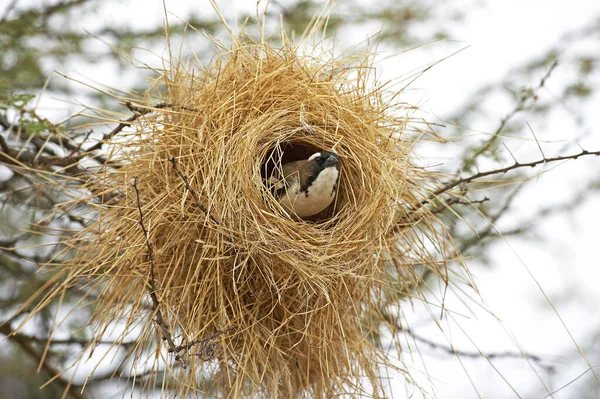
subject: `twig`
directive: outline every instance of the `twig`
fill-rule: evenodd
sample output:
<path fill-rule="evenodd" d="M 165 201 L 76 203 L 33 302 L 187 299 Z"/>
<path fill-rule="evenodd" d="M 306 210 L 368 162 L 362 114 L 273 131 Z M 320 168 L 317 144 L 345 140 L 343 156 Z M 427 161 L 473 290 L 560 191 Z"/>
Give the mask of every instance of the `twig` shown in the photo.
<path fill-rule="evenodd" d="M 69 139 L 60 137 L 60 131 L 56 125 L 45 118 L 37 114 L 35 109 L 22 109 L 22 112 L 27 113 L 40 122 L 48 125 L 52 127 L 51 134 L 46 137 L 36 136 L 31 139 L 39 153 L 18 151 L 10 148 L 3 137 L 0 137 L 0 146 L 3 153 L 21 161 L 31 163 L 35 160 L 37 164 L 45 166 L 55 166 L 64 167 L 73 166 L 86 155 L 100 164 L 107 164 L 107 159 L 100 154 L 95 154 L 91 155 L 91 153 L 98 150 L 109 140 L 124 129 L 127 126 L 131 126 L 139 117 L 152 112 L 157 109 L 161 109 L 169 107 L 184 110 L 194 110 L 193 108 L 182 106 L 178 106 L 164 102 L 155 103 L 150 107 L 142 107 L 135 105 L 130 102 L 125 102 L 125 105 L 133 114 L 126 119 L 121 121 L 114 129 L 109 132 L 104 134 L 100 140 L 90 147 L 82 150 L 82 145 L 85 144 L 92 131 L 90 131 L 80 143 L 76 143 Z M 65 156 L 60 155 L 47 146 L 47 142 L 50 142 L 61 148 L 66 149 L 69 155 Z M 0 125 L 6 130 L 15 131 L 15 126 L 10 123 L 4 116 L 0 116 Z M 18 129 L 28 135 L 29 134 L 22 125 L 17 125 Z M 40 152 L 49 155 L 45 157 L 37 157 Z"/>
<path fill-rule="evenodd" d="M 501 121 L 499 125 L 492 135 L 490 139 L 472 155 L 473 159 L 480 155 L 489 149 L 500 136 L 499 135 L 502 131 L 508 122 L 518 113 L 522 110 L 527 100 L 535 96 L 536 93 L 544 86 L 546 81 L 549 77 L 558 64 L 558 62 L 556 61 L 551 64 L 549 69 L 540 81 L 537 87 L 533 89 L 529 95 L 522 95 L 520 101 L 516 105 Z"/>
<path fill-rule="evenodd" d="M 108 381 L 112 379 L 116 376 L 121 379 L 126 378 L 131 381 L 133 381 L 138 387 L 143 379 L 153 375 L 162 374 L 166 372 L 162 370 L 156 371 L 152 369 L 141 372 L 134 374 L 126 374 L 127 370 L 123 366 L 122 362 L 117 368 L 102 375 L 94 375 L 89 377 L 86 383 L 87 386 L 91 382 L 95 384 L 105 381 Z"/>
<path fill-rule="evenodd" d="M 213 340 L 219 336 L 231 330 L 232 326 L 223 330 L 219 330 L 210 336 L 202 339 L 192 341 L 186 344 L 176 345 L 168 326 L 163 317 L 159 307 L 160 304 L 156 294 L 153 252 L 152 246 L 150 242 L 149 234 L 144 224 L 143 215 L 137 183 L 137 177 L 134 177 L 133 187 L 136 193 L 137 206 L 140 217 L 139 222 L 146 240 L 147 252 L 147 258 L 150 265 L 150 271 L 149 292 L 152 302 L 152 309 L 156 315 L 154 321 L 159 327 L 161 331 L 161 337 L 163 341 L 167 342 L 168 352 L 175 354 L 175 360 L 181 363 L 185 369 L 185 362 L 183 357 L 189 349 L 198 345 L 204 346 L 213 344 Z M 187 185 L 187 179 L 185 181 Z"/>
<path fill-rule="evenodd" d="M 458 197 L 452 197 L 430 210 L 432 214 L 440 213 L 454 205 L 469 205 L 471 206 L 477 204 L 482 204 L 490 200 L 487 196 L 482 199 L 476 200 L 471 201 L 467 199 L 462 199 Z"/>
<path fill-rule="evenodd" d="M 465 253 L 469 249 L 473 247 L 496 231 L 496 222 L 502 217 L 512 204 L 517 197 L 517 195 L 525 186 L 522 184 L 516 187 L 507 197 L 502 207 L 491 216 L 485 215 L 487 223 L 485 228 L 475 233 L 474 237 L 465 241 L 463 241 L 459 247 L 458 253 Z"/>
<path fill-rule="evenodd" d="M 410 210 L 397 226 L 400 226 L 415 218 L 416 212 L 429 203 L 438 196 L 443 194 L 458 186 L 466 184 L 491 175 L 499 174 L 503 174 L 516 169 L 526 167 L 532 167 L 542 164 L 567 160 L 571 159 L 575 160 L 583 156 L 591 155 L 600 156 L 600 151 L 589 151 L 581 149 L 583 150 L 576 154 L 549 158 L 545 158 L 535 161 L 527 163 L 521 163 L 515 160 L 514 164 L 510 166 L 474 174 L 468 177 L 463 178 L 448 182 L 441 187 L 430 194 L 427 198 L 422 200 Z M 431 210 L 433 212 L 440 212 L 441 210 L 439 206 Z M 451 199 L 446 202 L 456 203 Z"/>
<path fill-rule="evenodd" d="M 0 160 L 13 164 L 14 164 L 16 160 L 29 163 L 32 165 L 37 165 L 49 167 L 51 166 L 64 167 L 70 167 L 77 166 L 78 162 L 82 157 L 77 157 L 50 155 L 42 157 L 37 157 L 38 154 L 31 151 L 18 151 L 10 148 L 10 147 L 2 135 L 0 135 L 0 156 L 1 154 Z"/>
<path fill-rule="evenodd" d="M 8 324 L 0 325 L 0 333 L 6 336 L 11 341 L 17 344 L 29 355 L 40 363 L 42 368 L 51 376 L 56 383 L 63 387 L 64 390 L 75 399 L 84 399 L 85 397 L 73 386 L 71 381 L 67 380 L 61 376 L 61 372 L 53 366 L 47 362 L 44 356 L 37 351 L 31 344 L 29 339 L 19 334 L 15 334 L 14 332 Z"/>
<path fill-rule="evenodd" d="M 455 349 L 454 347 L 434 342 L 417 334 L 409 327 L 402 326 L 392 315 L 385 311 L 380 311 L 381 315 L 390 327 L 402 332 L 404 332 L 412 337 L 416 340 L 434 349 L 441 350 L 451 355 L 479 359 L 486 359 L 490 360 L 496 358 L 532 359 L 535 363 L 549 373 L 553 373 L 556 367 L 549 365 L 545 365 L 545 360 L 540 356 L 524 352 L 518 352 L 520 353 L 506 351 L 502 352 L 483 353 L 482 351 L 475 352 L 459 350 Z"/>
<path fill-rule="evenodd" d="M 73 152 L 68 157 L 74 154 L 74 150 L 80 147 L 83 142 L 79 144 L 74 143 L 67 137 L 62 135 L 58 125 L 52 122 L 46 118 L 39 115 L 34 108 L 19 108 L 21 115 L 26 114 L 32 117 L 44 125 L 48 126 L 49 136 L 33 135 L 28 132 L 23 125 L 22 121 L 16 125 L 9 123 L 7 119 L 3 118 L 0 118 L 0 125 L 6 129 L 15 132 L 21 132 L 31 137 L 31 142 L 40 153 L 45 153 L 51 156 L 60 156 L 46 144 L 48 141 L 63 149 L 66 149 Z"/>
<path fill-rule="evenodd" d="M 458 350 L 453 347 L 434 342 L 418 335 L 408 327 L 405 327 L 401 330 L 416 340 L 434 349 L 441 350 L 449 354 L 462 357 L 475 358 L 483 358 L 490 359 L 506 358 L 521 359 L 526 358 L 531 360 L 548 373 L 552 373 L 555 371 L 555 367 L 551 365 L 545 365 L 545 360 L 540 356 L 524 352 L 512 352 L 508 351 L 500 352 L 484 353 L 481 351 L 475 352 L 460 350 Z"/>
<path fill-rule="evenodd" d="M 13 250 L 16 243 L 19 241 L 29 238 L 29 235 L 26 233 L 19 235 L 7 240 L 0 239 L 0 249 L 5 250 Z"/>
<path fill-rule="evenodd" d="M 5 9 L 5 10 L 1 18 L 0 19 L 0 23 L 4 22 L 8 17 L 10 13 L 14 8 L 15 7 L 18 0 L 12 0 Z"/>
<path fill-rule="evenodd" d="M 177 161 L 175 157 L 169 158 L 169 160 L 177 174 L 180 176 L 184 183 L 186 188 L 191 194 L 197 206 L 203 211 L 205 215 L 211 219 L 214 223 L 219 224 L 217 220 L 211 215 L 209 215 L 208 209 L 202 204 L 198 195 L 195 190 L 191 186 L 187 176 L 183 174 L 177 166 Z"/>
<path fill-rule="evenodd" d="M 480 172 L 470 176 L 449 182 L 429 195 L 428 199 L 421 201 L 421 206 L 427 203 L 432 199 L 456 187 L 491 175 L 500 174 L 504 174 L 512 170 L 525 167 L 534 167 L 541 164 L 573 159 L 574 161 L 580 157 L 590 155 L 600 156 L 600 151 L 592 151 L 582 150 L 580 153 L 569 155 L 546 158 L 527 163 L 523 163 L 515 162 L 513 165 L 484 172 Z"/>
<path fill-rule="evenodd" d="M 165 322 L 159 307 L 159 302 L 156 293 L 154 267 L 153 251 L 148 232 L 144 224 L 143 216 L 137 183 L 137 175 L 134 179 L 133 186 L 135 190 L 136 194 L 137 207 L 140 215 L 139 223 L 143 232 L 147 249 L 147 258 L 150 264 L 150 271 L 149 292 L 152 302 L 152 308 L 156 315 L 155 322 L 160 328 L 161 332 L 161 337 L 163 341 L 167 342 L 169 353 L 176 352 L 177 347 L 174 342 L 170 331 L 167 324 Z"/>
<path fill-rule="evenodd" d="M 125 127 L 129 126 L 141 116 L 151 113 L 155 109 L 161 109 L 170 105 L 164 102 L 157 103 L 147 108 L 143 108 L 135 106 L 130 102 L 126 102 L 125 104 L 133 113 L 130 117 L 120 122 L 113 130 L 108 133 L 104 134 L 101 140 L 100 140 L 94 145 L 86 150 L 86 152 L 92 152 L 97 150 L 101 148 L 106 141 L 109 140 L 124 129 Z"/>
<path fill-rule="evenodd" d="M 9 154 L 11 150 L 6 141 L 2 135 L 0 135 L 0 147 L 4 153 Z"/>
<path fill-rule="evenodd" d="M 40 13 L 40 17 L 45 23 L 54 13 L 85 3 L 89 0 L 73 0 L 71 1 L 63 1 L 47 7 L 42 9 Z M 24 11 L 26 12 L 32 9 Z"/>
<path fill-rule="evenodd" d="M 65 157 L 68 158 L 73 158 L 75 154 L 82 152 L 81 148 L 86 142 L 93 131 L 91 129 L 80 143 L 76 143 L 66 136 L 61 134 L 61 132 L 57 125 L 46 118 L 39 115 L 35 109 L 24 108 L 20 111 L 29 115 L 45 125 L 53 127 L 48 129 L 50 133 L 48 136 L 43 136 L 33 135 L 31 142 L 39 152 L 45 153 L 51 156 L 60 156 L 56 152 L 52 150 L 46 144 L 50 142 L 63 149 L 70 151 L 70 154 Z M 22 124 L 14 125 L 10 124 L 5 118 L 0 118 L 0 125 L 4 127 L 7 130 L 15 131 L 17 130 L 24 133 L 28 136 L 32 136 L 24 127 Z M 94 159 L 92 156 L 90 159 Z"/>
<path fill-rule="evenodd" d="M 34 342 L 42 344 L 57 345 L 73 345 L 86 346 L 91 343 L 101 345 L 106 345 L 127 347 L 132 345 L 136 342 L 133 341 L 127 342 L 121 342 L 109 340 L 104 340 L 94 341 L 88 338 L 78 338 L 72 337 L 64 339 L 53 339 L 49 340 L 46 338 L 39 337 L 18 332 L 13 332 L 12 334 L 30 342 Z M 1 325 L 6 323 L 0 323 Z"/>
<path fill-rule="evenodd" d="M 219 330 L 210 336 L 206 338 L 195 340 L 192 341 L 186 344 L 183 344 L 176 347 L 177 351 L 178 352 L 182 350 L 184 350 L 191 349 L 193 346 L 201 344 L 203 345 L 208 342 L 213 340 L 223 334 L 233 329 L 233 327 L 229 327 L 223 330 Z"/>

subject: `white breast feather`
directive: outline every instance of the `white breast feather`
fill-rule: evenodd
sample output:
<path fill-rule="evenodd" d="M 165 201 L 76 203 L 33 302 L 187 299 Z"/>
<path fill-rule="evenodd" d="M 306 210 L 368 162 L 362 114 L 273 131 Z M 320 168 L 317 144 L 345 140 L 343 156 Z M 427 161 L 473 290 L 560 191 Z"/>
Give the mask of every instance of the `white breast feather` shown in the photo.
<path fill-rule="evenodd" d="M 305 217 L 314 215 L 322 211 L 330 205 L 335 196 L 333 188 L 337 181 L 339 173 L 338 169 L 332 166 L 327 168 L 322 171 L 313 182 L 308 189 L 308 196 L 303 192 L 298 193 L 300 187 L 297 181 L 291 185 L 281 199 L 281 205 L 293 214 L 301 217 Z"/>

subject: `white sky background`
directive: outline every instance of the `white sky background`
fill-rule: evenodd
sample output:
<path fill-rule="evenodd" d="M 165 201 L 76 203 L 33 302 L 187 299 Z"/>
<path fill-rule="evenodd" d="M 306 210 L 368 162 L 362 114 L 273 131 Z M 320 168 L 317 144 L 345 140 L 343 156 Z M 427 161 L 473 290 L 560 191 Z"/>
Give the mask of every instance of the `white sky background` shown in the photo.
<path fill-rule="evenodd" d="M 531 369 L 536 369 L 551 391 L 557 389 L 585 371 L 587 366 L 537 285 L 538 281 L 593 366 L 600 364 L 600 348 L 591 349 L 595 334 L 600 334 L 600 270 L 597 249 L 599 241 L 600 197 L 596 192 L 571 214 L 549 217 L 538 224 L 535 230 L 542 239 L 532 240 L 510 238 L 491 247 L 491 267 L 486 268 L 473 259 L 470 264 L 484 302 L 503 322 L 498 322 L 485 311 L 468 312 L 451 293 L 446 300 L 447 307 L 467 317 L 455 316 L 459 326 L 448 327 L 445 320 L 441 322 L 445 333 L 457 349 L 475 351 L 473 345 L 461 331 L 461 327 L 484 353 L 519 351 L 506 331 L 515 336 L 524 351 L 547 358 L 557 369 L 551 378 L 534 365 L 530 366 L 523 360 L 493 360 L 493 364 L 522 398 L 543 398 L 545 390 Z M 455 42 L 438 44 L 399 55 L 376 64 L 385 79 L 402 76 L 469 45 L 467 49 L 436 66 L 412 84 L 406 100 L 420 105 L 430 120 L 441 123 L 450 116 L 482 85 L 496 81 L 524 62 L 552 47 L 565 33 L 598 19 L 600 15 L 600 0 L 549 1 L 523 0 L 481 0 L 477 2 L 461 0 L 452 4 L 454 10 L 459 2 L 472 9 L 463 21 L 445 24 Z M 485 360 L 462 359 L 462 363 L 442 351 L 419 346 L 434 389 L 420 373 L 426 370 L 413 349 L 414 365 L 405 357 L 414 372 L 412 376 L 440 398 L 468 399 L 478 397 L 468 378 L 483 398 L 513 398 L 518 396 Z M 600 159 L 591 157 L 565 163 L 529 183 L 506 225 L 518 225 L 539 207 L 570 201 L 576 189 L 600 175 Z M 593 133 L 579 141 L 588 150 L 600 150 L 600 99 L 597 94 L 586 102 L 565 105 L 575 108 L 584 121 L 578 126 L 564 106 L 542 120 L 528 119 L 548 156 L 555 155 L 565 142 L 587 130 Z M 163 6 L 160 0 L 139 0 L 123 2 L 109 1 L 102 17 L 92 16 L 82 24 L 91 31 L 111 20 L 115 25 L 126 24 L 142 27 L 153 27 L 163 22 Z M 106 69 L 106 63 L 94 65 L 74 63 L 61 71 L 67 75 L 116 87 L 125 87 L 123 73 Z M 430 322 L 424 310 L 415 305 L 415 311 L 405 316 L 418 334 L 439 343 L 448 343 L 443 334 Z M 501 100 L 486 107 L 487 114 L 468 128 L 491 133 L 514 105 Z M 191 9 L 213 15 L 208 1 L 167 1 L 167 9 L 184 20 Z M 536 142 L 520 139 L 508 145 L 520 162 L 540 158 Z M 347 29 L 337 35 L 343 47 L 362 41 L 381 27 L 373 25 L 373 29 Z M 540 94 L 540 101 L 551 101 L 566 75 L 559 65 Z M 574 398 L 583 386 L 591 384 L 595 376 L 589 373 L 552 397 L 557 399 Z M 231 20 L 236 9 L 254 10 L 255 1 L 221 2 L 223 12 Z M 391 398 L 404 398 L 413 393 L 400 375 L 391 382 Z M 65 105 L 44 97 L 41 110 L 52 116 Z M 428 153 L 425 146 L 423 155 L 430 156 L 432 163 L 449 161 L 453 154 Z M 599 37 L 573 51 L 600 51 Z M 541 75 L 533 75 L 523 84 L 536 86 Z M 578 152 L 576 145 L 568 153 Z M 412 398 L 420 398 L 418 390 Z"/>
<path fill-rule="evenodd" d="M 536 283 L 540 284 L 593 366 L 600 364 L 600 350 L 596 344 L 600 325 L 600 272 L 597 252 L 600 196 L 596 193 L 571 214 L 549 217 L 536 227 L 540 240 L 508 239 L 493 246 L 490 253 L 491 267 L 487 270 L 474 259 L 469 262 L 482 296 L 488 306 L 503 323 L 496 320 L 484 311 L 476 311 L 474 318 L 453 295 L 445 302 L 448 307 L 470 318 L 456 316 L 459 326 L 449 328 L 442 322 L 446 338 L 432 322 L 413 330 L 437 343 L 452 342 L 458 350 L 476 351 L 471 340 L 485 353 L 519 351 L 508 335 L 513 333 L 524 351 L 547 358 L 557 369 L 550 377 L 534 365 L 551 392 L 569 382 L 588 368 Z M 406 53 L 381 66 L 387 77 L 419 65 L 425 65 L 468 45 L 467 49 L 436 66 L 412 85 L 414 98 L 429 115 L 429 119 L 441 123 L 458 109 L 479 86 L 499 80 L 513 69 L 552 47 L 565 33 L 597 20 L 600 13 L 600 1 L 497 1 L 481 1 L 484 6 L 467 13 L 465 20 L 455 25 L 448 24 L 451 38 L 461 42 L 436 45 L 431 48 Z M 502 398 L 543 398 L 547 393 L 525 360 L 493 360 L 496 371 L 484 360 L 462 359 L 462 364 L 442 351 L 420 346 L 427 370 L 434 382 L 435 394 L 440 398 Z M 555 203 L 569 202 L 583 183 L 598 178 L 600 159 L 593 158 L 565 164 L 531 182 L 503 225 L 518 225 L 537 209 Z M 589 130 L 591 134 L 579 143 L 586 149 L 600 149 L 600 99 L 597 95 L 585 103 L 567 104 L 583 117 L 583 126 L 576 126 L 572 113 L 562 106 L 541 121 L 532 116 L 523 118 L 531 123 L 548 157 L 556 154 L 566 141 Z M 486 108 L 487 115 L 468 127 L 483 132 L 492 132 L 515 104 L 497 101 Z M 559 57 L 559 65 L 540 94 L 540 101 L 554 101 L 566 77 Z M 519 140 L 508 141 L 509 148 L 521 162 L 540 159 L 536 143 Z M 583 398 L 581 388 L 593 383 L 594 375 L 588 374 L 553 396 L 557 398 Z M 579 52 L 600 51 L 599 40 L 590 38 L 589 43 L 579 43 Z M 400 393 L 405 381 L 398 379 L 394 385 L 394 398 L 408 397 L 412 392 Z M 418 309 L 406 317 L 412 322 L 425 319 L 423 309 Z M 449 161 L 453 154 L 446 157 L 430 153 L 431 163 Z M 522 84 L 534 87 L 542 76 L 538 74 Z M 415 369 L 426 371 L 415 354 Z M 594 392 L 587 398 L 600 398 L 600 392 Z M 414 372 L 411 376 L 419 381 L 425 381 Z M 579 148 L 574 145 L 568 153 L 578 152 Z M 478 392 L 471 387 L 470 377 Z"/>

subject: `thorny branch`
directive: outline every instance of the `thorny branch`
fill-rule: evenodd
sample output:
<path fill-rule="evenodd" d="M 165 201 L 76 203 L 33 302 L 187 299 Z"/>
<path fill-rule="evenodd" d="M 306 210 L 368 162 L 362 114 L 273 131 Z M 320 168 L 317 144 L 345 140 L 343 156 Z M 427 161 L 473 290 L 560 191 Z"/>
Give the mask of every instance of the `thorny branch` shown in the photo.
<path fill-rule="evenodd" d="M 61 137 L 58 127 L 47 119 L 38 115 L 34 109 L 26 109 L 25 112 L 40 122 L 52 127 L 52 133 L 46 137 L 36 136 L 31 138 L 31 143 L 36 147 L 37 152 L 26 151 L 11 149 L 5 139 L 0 135 L 0 147 L 5 155 L 6 160 L 12 164 L 10 157 L 23 162 L 33 163 L 35 161 L 37 165 L 46 166 L 75 167 L 80 160 L 86 156 L 101 164 L 107 165 L 107 159 L 99 153 L 90 155 L 98 150 L 108 141 L 142 116 L 150 113 L 157 109 L 163 109 L 168 107 L 186 110 L 192 109 L 164 102 L 159 102 L 147 107 L 140 107 L 128 101 L 123 104 L 131 111 L 132 115 L 122 121 L 113 129 L 109 132 L 104 134 L 95 144 L 86 149 L 81 149 L 86 140 L 93 131 L 88 132 L 83 140 L 78 144 L 67 138 Z M 0 115 L 0 124 L 6 131 L 14 131 L 17 129 L 5 118 Z M 48 146 L 48 142 L 67 150 L 67 156 L 59 155 Z M 18 125 L 18 130 L 24 132 L 29 135 L 22 126 Z M 42 152 L 47 156 L 41 157 L 37 155 Z"/>
<path fill-rule="evenodd" d="M 81 338 L 71 337 L 63 339 L 59 339 L 53 338 L 49 342 L 47 338 L 26 334 L 19 332 L 14 332 L 13 335 L 17 335 L 31 342 L 35 342 L 40 344 L 61 345 L 76 345 L 85 347 L 92 343 L 96 345 L 109 345 L 113 346 L 117 345 L 123 347 L 128 347 L 134 344 L 136 342 L 132 341 L 121 342 L 114 340 L 97 340 L 92 341 L 88 338 Z"/>
<path fill-rule="evenodd" d="M 471 351 L 457 350 L 451 345 L 449 346 L 434 342 L 417 334 L 409 327 L 401 325 L 392 315 L 385 311 L 381 311 L 381 315 L 390 328 L 403 332 L 411 337 L 416 341 L 423 343 L 433 349 L 440 350 L 452 355 L 477 359 L 485 359 L 489 360 L 502 358 L 523 359 L 528 359 L 534 362 L 548 373 L 553 373 L 555 370 L 555 366 L 544 364 L 548 362 L 539 356 L 525 352 L 512 352 L 508 351 L 500 352 L 485 353 L 480 350 L 476 352 Z"/>
<path fill-rule="evenodd" d="M 428 346 L 433 349 L 441 350 L 449 354 L 461 357 L 476 358 L 484 358 L 489 360 L 502 358 L 521 359 L 528 359 L 536 363 L 540 368 L 544 369 L 547 373 L 552 374 L 555 370 L 554 366 L 545 364 L 547 361 L 540 356 L 524 352 L 512 352 L 508 351 L 500 352 L 485 353 L 481 351 L 474 352 L 470 351 L 458 350 L 453 347 L 434 342 L 417 334 L 411 329 L 408 327 L 404 327 L 402 331 L 411 336 L 416 341 L 418 341 Z"/>
<path fill-rule="evenodd" d="M 15 333 L 8 324 L 2 324 L 0 327 L 0 333 L 6 336 L 10 341 L 19 345 L 23 351 L 36 360 L 47 373 L 71 396 L 76 399 L 83 399 L 85 398 L 72 383 L 72 381 L 65 379 L 60 371 L 48 362 L 44 355 L 34 348 L 30 341 L 29 337 L 25 337 L 20 334 Z"/>
<path fill-rule="evenodd" d="M 137 207 L 140 215 L 139 223 L 143 232 L 147 249 L 147 258 L 150 265 L 150 271 L 149 292 L 152 302 L 152 308 L 156 316 L 155 320 L 154 320 L 161 330 L 161 337 L 163 341 L 167 342 L 169 353 L 176 352 L 176 347 L 169 329 L 163 317 L 159 306 L 159 302 L 156 293 L 153 251 L 152 244 L 151 246 L 149 235 L 144 223 L 138 187 L 137 186 L 137 175 L 134 179 L 133 186 L 135 190 L 136 194 Z"/>
<path fill-rule="evenodd" d="M 466 191 L 464 186 L 485 177 L 500 174 L 504 174 L 510 171 L 521 168 L 528 167 L 532 168 L 542 164 L 550 163 L 568 160 L 575 160 L 583 156 L 587 156 L 591 155 L 600 156 L 600 151 L 591 151 L 583 150 L 576 154 L 547 158 L 547 157 L 534 161 L 526 163 L 521 163 L 515 160 L 513 164 L 509 166 L 488 171 L 476 173 L 470 176 L 450 181 L 428 195 L 428 197 L 422 200 L 415 206 L 407 212 L 406 216 L 401 221 L 398 226 L 404 225 L 412 220 L 417 218 L 417 212 L 424 206 L 432 203 L 433 200 L 455 188 L 460 186 L 465 193 Z M 469 202 L 457 196 L 454 196 L 444 201 L 446 203 L 439 204 L 430 210 L 433 214 L 442 212 L 451 206 L 457 204 L 464 204 Z M 489 200 L 487 197 L 481 200 L 471 201 L 471 204 L 478 203 L 482 203 Z"/>
<path fill-rule="evenodd" d="M 471 157 L 475 158 L 484 153 L 489 149 L 500 136 L 500 134 L 508 122 L 518 113 L 523 110 L 526 103 L 530 98 L 535 97 L 537 92 L 544 87 L 545 83 L 552 73 L 558 64 L 557 60 L 551 64 L 551 66 L 542 78 L 536 88 L 529 90 L 529 94 L 523 94 L 514 108 L 501 120 L 499 125 L 492 135 L 490 139 L 481 146 Z"/>
<path fill-rule="evenodd" d="M 2 17 L 0 17 L 0 23 L 4 22 L 6 20 L 10 13 L 14 8 L 15 7 L 18 0 L 11 0 L 11 1 L 5 9 L 3 13 Z"/>
<path fill-rule="evenodd" d="M 475 234 L 472 238 L 463 240 L 459 246 L 459 253 L 464 253 L 479 243 L 485 238 L 496 232 L 496 223 L 506 212 L 512 204 L 518 194 L 525 185 L 521 184 L 516 187 L 508 196 L 505 201 L 503 206 L 493 214 L 486 217 L 486 227 Z"/>
<path fill-rule="evenodd" d="M 185 344 L 179 345 L 176 347 L 176 351 L 178 352 L 182 350 L 187 350 L 197 345 L 203 345 L 213 340 L 219 336 L 231 330 L 232 330 L 233 327 L 229 327 L 223 330 L 219 330 L 210 336 L 205 338 L 191 341 L 189 343 Z"/>
<path fill-rule="evenodd" d="M 86 150 L 86 152 L 92 152 L 101 148 L 104 143 L 119 133 L 126 127 L 130 126 L 141 116 L 147 115 L 157 109 L 171 108 L 175 108 L 183 110 L 193 110 L 193 108 L 182 106 L 178 106 L 165 102 L 158 102 L 149 107 L 139 107 L 128 101 L 123 104 L 133 113 L 126 119 L 121 121 L 112 131 L 105 133 L 101 139 L 94 145 Z"/>
<path fill-rule="evenodd" d="M 49 166 L 68 167 L 76 166 L 80 158 L 79 157 L 50 155 L 44 156 L 38 156 L 38 154 L 30 151 L 21 151 L 10 148 L 4 137 L 0 135 L 0 155 L 2 155 L 1 159 L 6 162 L 10 163 L 14 163 L 13 159 L 22 162 L 27 162 L 34 166 L 37 165 L 49 167 Z"/>
<path fill-rule="evenodd" d="M 126 119 L 121 121 L 113 130 L 109 132 L 104 134 L 102 138 L 94 145 L 86 150 L 88 152 L 92 152 L 101 148 L 104 143 L 109 140 L 117 134 L 121 132 L 125 127 L 129 126 L 141 116 L 151 113 L 155 109 L 161 109 L 170 105 L 168 103 L 162 102 L 154 104 L 152 107 L 144 108 L 139 107 L 135 106 L 130 102 L 126 102 L 125 106 L 130 109 L 133 113 L 131 116 Z"/>
<path fill-rule="evenodd" d="M 416 208 L 411 210 L 410 214 L 413 214 L 433 199 L 455 187 L 471 182 L 483 177 L 495 174 L 501 174 L 517 168 L 528 166 L 534 167 L 538 164 L 568 159 L 576 159 L 580 156 L 593 154 L 598 155 L 598 152 L 592 152 L 582 151 L 582 153 L 565 157 L 547 158 L 543 155 L 543 159 L 535 162 L 525 164 L 521 164 L 515 160 L 515 163 L 509 167 L 476 174 L 469 177 L 456 180 L 447 183 L 443 186 L 429 195 L 427 199 L 422 200 Z M 551 65 L 538 84 L 535 88 L 529 90 L 528 94 L 522 95 L 519 101 L 515 106 L 505 117 L 501 119 L 500 123 L 492 135 L 471 157 L 473 159 L 484 153 L 497 141 L 506 125 L 516 114 L 523 110 L 526 103 L 530 98 L 535 97 L 537 92 L 544 87 L 546 83 L 553 71 L 559 63 L 555 61 Z M 454 201 L 456 197 L 452 197 L 447 201 L 447 206 L 442 205 L 433 209 L 432 212 L 437 213 L 458 202 Z"/>
<path fill-rule="evenodd" d="M 476 204 L 482 204 L 491 200 L 487 197 L 477 200 L 470 200 L 457 197 L 452 197 L 442 203 L 441 203 L 431 210 L 431 214 L 437 214 L 442 212 L 450 207 L 454 205 L 467 205 L 472 206 Z"/>
<path fill-rule="evenodd" d="M 467 177 L 455 180 L 447 183 L 440 188 L 429 195 L 428 199 L 422 201 L 421 206 L 426 204 L 432 199 L 458 186 L 467 184 L 485 177 L 498 174 L 504 174 L 515 169 L 527 167 L 534 167 L 543 164 L 573 159 L 574 160 L 578 159 L 579 157 L 591 155 L 600 156 L 600 151 L 591 151 L 583 150 L 576 154 L 547 158 L 547 157 L 531 162 L 525 163 L 521 163 L 517 161 L 512 165 L 506 167 L 483 172 L 480 172 Z"/>
<path fill-rule="evenodd" d="M 145 226 L 144 221 L 139 192 L 137 185 L 137 177 L 134 177 L 133 187 L 134 187 L 136 194 L 137 207 L 140 215 L 139 223 L 143 232 L 147 249 L 147 258 L 150 265 L 150 271 L 149 292 L 152 302 L 152 309 L 156 316 L 154 321 L 159 327 L 161 331 L 161 337 L 163 341 L 167 342 L 168 352 L 175 354 L 175 360 L 180 362 L 185 369 L 185 362 L 183 358 L 180 354 L 182 352 L 187 353 L 187 351 L 200 344 L 200 353 L 204 352 L 205 347 L 213 348 L 215 339 L 221 335 L 231 330 L 232 326 L 223 330 L 218 330 L 210 336 L 202 339 L 194 340 L 186 344 L 176 345 L 173 338 L 169 327 L 165 321 L 160 310 L 160 304 L 156 292 L 155 266 L 153 255 L 153 249 L 148 232 Z"/>
<path fill-rule="evenodd" d="M 209 215 L 208 209 L 202 204 L 199 197 L 197 193 L 191 186 L 189 182 L 188 178 L 177 166 L 177 161 L 175 157 L 169 158 L 169 160 L 177 174 L 180 176 L 184 183 L 186 188 L 191 194 L 196 204 L 202 211 L 205 215 L 211 219 L 214 223 L 218 224 L 217 220 L 211 215 Z"/>

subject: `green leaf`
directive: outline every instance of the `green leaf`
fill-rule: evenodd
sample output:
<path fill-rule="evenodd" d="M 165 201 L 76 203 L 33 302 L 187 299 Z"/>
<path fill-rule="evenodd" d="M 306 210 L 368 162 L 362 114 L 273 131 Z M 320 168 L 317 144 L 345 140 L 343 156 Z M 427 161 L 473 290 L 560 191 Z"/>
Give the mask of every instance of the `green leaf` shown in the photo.
<path fill-rule="evenodd" d="M 27 119 L 23 119 L 20 124 L 27 132 L 28 134 L 33 135 L 38 135 L 42 133 L 53 129 L 54 125 L 47 121 L 39 121 Z"/>

